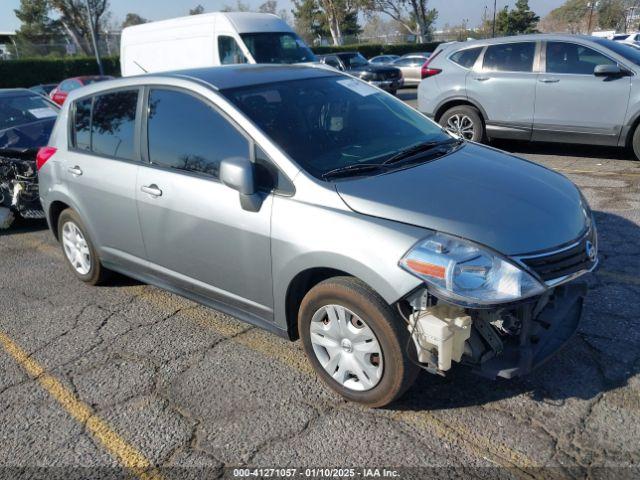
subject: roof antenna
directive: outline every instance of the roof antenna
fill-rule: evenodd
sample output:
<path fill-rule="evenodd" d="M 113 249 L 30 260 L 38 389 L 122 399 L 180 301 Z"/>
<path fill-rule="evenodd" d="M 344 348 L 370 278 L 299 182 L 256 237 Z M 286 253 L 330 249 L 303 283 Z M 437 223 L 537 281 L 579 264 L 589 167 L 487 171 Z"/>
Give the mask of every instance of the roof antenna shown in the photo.
<path fill-rule="evenodd" d="M 146 73 L 148 73 L 148 71 L 137 62 L 135 61 L 133 61 L 133 63 Z"/>

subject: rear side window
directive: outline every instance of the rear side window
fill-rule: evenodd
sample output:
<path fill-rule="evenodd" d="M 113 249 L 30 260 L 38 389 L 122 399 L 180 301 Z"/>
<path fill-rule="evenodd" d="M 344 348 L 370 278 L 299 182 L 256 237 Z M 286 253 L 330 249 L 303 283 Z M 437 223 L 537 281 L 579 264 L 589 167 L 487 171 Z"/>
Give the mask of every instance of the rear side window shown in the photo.
<path fill-rule="evenodd" d="M 249 144 L 246 138 L 224 117 L 212 107 L 191 95 L 173 90 L 151 89 L 149 96 L 148 140 L 149 158 L 151 163 L 161 166 L 198 173 L 217 178 L 219 173 L 219 164 L 222 159 L 235 156 L 249 157 Z"/>
<path fill-rule="evenodd" d="M 484 58 L 484 70 L 493 71 L 518 72 L 532 72 L 535 49 L 535 42 L 520 42 L 518 43 L 510 43 L 498 45 L 492 45 L 487 48 Z"/>
<path fill-rule="evenodd" d="M 100 95 L 75 102 L 74 115 L 72 126 L 72 147 L 104 156 L 127 160 L 135 160 L 135 125 L 139 90 L 121 91 Z"/>
<path fill-rule="evenodd" d="M 463 67 L 468 69 L 472 68 L 481 52 L 483 47 L 478 47 L 476 48 L 466 49 L 454 53 L 450 58 L 453 62 Z"/>
<path fill-rule="evenodd" d="M 234 38 L 229 36 L 218 36 L 218 51 L 221 64 L 238 64 L 247 63 L 247 60 Z"/>
<path fill-rule="evenodd" d="M 73 146 L 78 149 L 83 150 L 90 151 L 91 147 L 91 138 L 90 134 L 91 124 L 91 119 L 92 99 L 90 98 L 75 102 L 75 108 L 73 124 L 72 128 L 73 132 Z"/>

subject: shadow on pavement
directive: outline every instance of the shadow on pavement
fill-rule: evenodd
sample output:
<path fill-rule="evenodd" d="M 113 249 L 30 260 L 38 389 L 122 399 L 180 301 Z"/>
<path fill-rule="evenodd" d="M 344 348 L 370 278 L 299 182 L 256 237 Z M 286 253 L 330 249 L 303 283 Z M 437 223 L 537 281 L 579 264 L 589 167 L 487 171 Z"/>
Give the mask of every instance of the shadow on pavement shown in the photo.
<path fill-rule="evenodd" d="M 10 235 L 14 234 L 35 232 L 45 230 L 48 228 L 46 221 L 43 219 L 39 220 L 35 220 L 25 219 L 18 217 L 8 229 L 0 229 L 0 236 Z"/>
<path fill-rule="evenodd" d="M 633 153 L 628 149 L 623 148 L 599 146 L 577 144 L 555 143 L 532 142 L 511 140 L 503 140 L 495 139 L 490 142 L 490 146 L 516 154 L 527 154 L 557 156 L 586 158 L 603 159 L 635 160 Z"/>
<path fill-rule="evenodd" d="M 423 372 L 415 384 L 400 401 L 389 407 L 394 410 L 442 410 L 481 405 L 518 396 L 524 394 L 535 400 L 558 405 L 572 398 L 587 400 L 595 398 L 598 394 L 626 386 L 631 378 L 640 373 L 640 308 L 640 283 L 636 283 L 640 269 L 640 226 L 622 217 L 604 212 L 595 212 L 599 231 L 599 251 L 600 265 L 596 274 L 588 276 L 590 290 L 586 300 L 578 332 L 561 351 L 532 373 L 520 379 L 491 381 L 471 373 L 467 367 L 454 368 L 445 379 Z"/>

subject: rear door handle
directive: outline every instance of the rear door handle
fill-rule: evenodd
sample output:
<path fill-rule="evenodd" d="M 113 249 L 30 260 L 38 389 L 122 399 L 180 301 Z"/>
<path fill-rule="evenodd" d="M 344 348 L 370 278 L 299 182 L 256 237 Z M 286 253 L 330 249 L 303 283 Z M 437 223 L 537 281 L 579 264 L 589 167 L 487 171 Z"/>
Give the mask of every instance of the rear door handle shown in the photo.
<path fill-rule="evenodd" d="M 540 79 L 540 82 L 545 83 L 559 83 L 560 81 L 560 79 L 556 78 L 544 78 Z"/>
<path fill-rule="evenodd" d="M 78 166 L 73 166 L 75 167 L 70 167 L 68 168 L 68 172 L 76 176 L 81 176 L 83 173 L 80 167 Z"/>
<path fill-rule="evenodd" d="M 153 184 L 150 185 L 141 187 L 141 191 L 150 195 L 154 197 L 158 197 L 162 196 L 162 191 L 157 185 Z"/>
<path fill-rule="evenodd" d="M 478 81 L 482 82 L 486 81 L 490 79 L 490 77 L 475 77 L 475 80 Z"/>

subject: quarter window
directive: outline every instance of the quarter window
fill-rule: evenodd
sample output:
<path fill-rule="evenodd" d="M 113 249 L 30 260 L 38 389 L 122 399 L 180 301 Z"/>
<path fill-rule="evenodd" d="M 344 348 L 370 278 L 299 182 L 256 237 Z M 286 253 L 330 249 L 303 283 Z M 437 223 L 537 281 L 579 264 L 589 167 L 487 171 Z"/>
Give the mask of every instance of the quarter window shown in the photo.
<path fill-rule="evenodd" d="M 87 99 L 75 102 L 75 109 L 73 125 L 73 147 L 83 150 L 90 151 L 91 147 L 91 137 L 90 133 L 91 125 L 91 116 L 92 98 Z"/>
<path fill-rule="evenodd" d="M 218 36 L 218 51 L 221 64 L 237 64 L 248 63 L 246 58 L 239 46 L 233 37 L 227 36 Z"/>
<path fill-rule="evenodd" d="M 134 150 L 135 126 L 138 97 L 138 91 L 121 91 L 104 95 L 96 96 L 94 103 L 91 133 L 92 133 L 92 151 L 97 154 L 134 161 Z"/>
<path fill-rule="evenodd" d="M 249 144 L 245 137 L 212 107 L 191 95 L 173 90 L 152 89 L 149 96 L 148 143 L 150 163 L 170 168 L 194 172 L 217 178 L 219 173 L 219 164 L 222 159 L 237 156 L 249 158 Z"/>
<path fill-rule="evenodd" d="M 465 68 L 469 69 L 473 67 L 476 61 L 482 50 L 482 46 L 477 48 L 474 48 L 462 50 L 454 53 L 450 58 L 453 62 Z"/>
<path fill-rule="evenodd" d="M 484 71 L 490 71 L 521 72 L 532 72 L 535 49 L 535 42 L 521 42 L 519 43 L 511 43 L 496 45 L 492 45 L 487 48 L 484 58 Z"/>
<path fill-rule="evenodd" d="M 601 65 L 611 65 L 616 63 L 602 54 L 590 48 L 578 44 L 562 42 L 548 42 L 546 53 L 546 73 L 571 74 L 584 74 L 589 75 L 593 74 L 596 66 Z"/>

